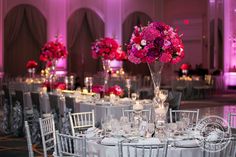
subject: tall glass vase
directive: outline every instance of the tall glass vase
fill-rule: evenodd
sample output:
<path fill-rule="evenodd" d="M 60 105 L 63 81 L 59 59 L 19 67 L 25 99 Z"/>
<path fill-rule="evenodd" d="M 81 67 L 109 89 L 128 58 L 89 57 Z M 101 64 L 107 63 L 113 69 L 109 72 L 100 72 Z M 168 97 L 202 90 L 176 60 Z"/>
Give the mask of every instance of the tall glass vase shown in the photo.
<path fill-rule="evenodd" d="M 104 59 L 103 57 L 102 62 L 104 74 L 104 90 L 105 92 L 108 88 L 109 75 L 110 65 L 110 60 Z"/>
<path fill-rule="evenodd" d="M 158 93 L 160 88 L 161 78 L 161 74 L 164 64 L 164 63 L 156 61 L 152 63 L 148 63 L 149 70 L 151 75 L 154 87 L 154 95 L 155 97 L 159 95 L 157 95 Z"/>
<path fill-rule="evenodd" d="M 54 88 L 56 80 L 56 68 L 57 60 L 55 59 L 51 61 L 51 64 L 49 68 L 48 66 L 49 70 L 49 74 L 50 72 L 49 77 L 50 91 L 53 92 L 54 90 Z"/>

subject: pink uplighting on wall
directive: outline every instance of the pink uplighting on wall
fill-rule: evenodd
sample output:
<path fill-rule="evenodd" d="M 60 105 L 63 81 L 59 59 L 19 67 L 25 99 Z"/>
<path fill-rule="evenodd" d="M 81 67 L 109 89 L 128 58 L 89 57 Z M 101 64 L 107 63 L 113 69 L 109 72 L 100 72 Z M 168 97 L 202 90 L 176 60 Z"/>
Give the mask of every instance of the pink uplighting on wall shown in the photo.
<path fill-rule="evenodd" d="M 234 25 L 233 20 L 235 17 L 234 8 L 233 1 L 231 0 L 226 0 L 228 1 L 224 1 L 224 69 L 225 85 L 228 86 L 236 86 L 236 38 L 234 30 L 235 24 Z"/>

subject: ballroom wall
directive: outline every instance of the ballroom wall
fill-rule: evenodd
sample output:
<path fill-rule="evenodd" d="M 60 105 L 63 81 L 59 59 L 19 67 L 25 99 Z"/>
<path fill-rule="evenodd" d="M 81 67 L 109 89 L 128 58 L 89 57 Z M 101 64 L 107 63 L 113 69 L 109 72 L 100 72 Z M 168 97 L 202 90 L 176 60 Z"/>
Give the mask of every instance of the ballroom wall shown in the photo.
<path fill-rule="evenodd" d="M 0 44 L 0 70 L 3 71 L 3 58 L 4 53 L 3 42 L 3 34 L 4 30 L 3 25 L 4 19 L 8 12 L 14 7 L 20 4 L 30 4 L 38 8 L 45 17 L 47 21 L 47 36 L 48 40 L 54 37 L 58 33 L 63 36 L 63 40 L 66 44 L 67 30 L 67 20 L 74 12 L 80 8 L 89 8 L 96 12 L 101 17 L 105 23 L 105 35 L 108 36 L 115 37 L 120 42 L 122 42 L 122 23 L 128 15 L 136 11 L 142 12 L 148 15 L 154 20 L 162 20 L 167 23 L 176 26 L 183 35 L 186 56 L 183 62 L 189 62 L 194 66 L 197 64 L 203 64 L 204 68 L 209 68 L 208 37 L 208 1 L 206 0 L 146 0 L 145 3 L 141 0 L 90 0 L 0 0 L 0 6 L 1 10 L 0 19 L 0 38 L 2 42 Z M 66 60 L 60 62 L 59 68 L 66 71 Z M 178 69 L 179 65 L 172 67 L 172 71 Z"/>

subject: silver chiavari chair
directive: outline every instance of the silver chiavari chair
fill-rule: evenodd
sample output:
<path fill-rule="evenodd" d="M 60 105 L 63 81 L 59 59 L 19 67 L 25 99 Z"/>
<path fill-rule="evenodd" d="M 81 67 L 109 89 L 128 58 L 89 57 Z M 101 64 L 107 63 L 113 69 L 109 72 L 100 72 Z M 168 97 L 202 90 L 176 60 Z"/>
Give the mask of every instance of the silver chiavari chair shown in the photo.
<path fill-rule="evenodd" d="M 44 156 L 45 157 L 47 157 L 49 152 L 52 152 L 49 154 L 57 154 L 56 151 L 57 151 L 56 148 L 56 140 L 55 129 L 54 118 L 52 114 L 51 113 L 48 117 L 41 119 L 43 118 L 39 118 L 40 129 L 41 133 L 42 141 Z"/>
<path fill-rule="evenodd" d="M 118 145 L 118 149 L 119 157 L 154 157 L 167 157 L 168 143 L 168 142 L 161 144 L 145 144 L 129 143 L 119 142 Z"/>
<path fill-rule="evenodd" d="M 231 128 L 236 128 L 236 113 L 228 113 L 228 124 L 229 124 Z"/>
<path fill-rule="evenodd" d="M 58 133 L 58 131 L 57 130 L 56 135 L 57 139 L 58 153 L 60 157 L 72 156 L 75 157 L 86 157 L 86 137 L 84 136 L 79 137 L 63 134 Z"/>
<path fill-rule="evenodd" d="M 217 157 L 215 156 L 224 157 L 235 157 L 236 155 L 236 139 L 233 135 L 233 137 L 225 138 L 223 138 L 215 140 L 209 141 L 210 140 L 205 140 L 202 142 L 203 146 L 203 152 L 202 156 L 205 157 Z"/>
<path fill-rule="evenodd" d="M 135 110 L 128 110 L 122 109 L 123 116 L 129 117 L 127 118 L 131 121 L 132 121 L 136 113 L 135 114 Z M 142 119 L 143 117 L 146 121 L 150 121 L 151 119 L 151 109 L 147 110 L 143 110 L 141 111 Z"/>
<path fill-rule="evenodd" d="M 86 129 L 90 127 L 95 127 L 95 119 L 94 110 L 90 111 L 92 112 L 85 112 L 73 113 L 69 113 L 70 125 L 71 125 L 72 135 L 75 136 L 77 134 L 79 134 Z"/>
<path fill-rule="evenodd" d="M 27 144 L 29 157 L 34 157 L 34 154 L 32 146 L 31 135 L 29 127 L 28 121 L 25 121 L 25 129 L 27 141 Z"/>
<path fill-rule="evenodd" d="M 197 124 L 199 116 L 199 109 L 195 110 L 173 110 L 171 108 L 169 112 L 170 116 L 170 123 L 171 123 L 181 120 L 183 118 L 187 118 L 189 121 L 189 125 L 193 125 L 193 126 Z"/>

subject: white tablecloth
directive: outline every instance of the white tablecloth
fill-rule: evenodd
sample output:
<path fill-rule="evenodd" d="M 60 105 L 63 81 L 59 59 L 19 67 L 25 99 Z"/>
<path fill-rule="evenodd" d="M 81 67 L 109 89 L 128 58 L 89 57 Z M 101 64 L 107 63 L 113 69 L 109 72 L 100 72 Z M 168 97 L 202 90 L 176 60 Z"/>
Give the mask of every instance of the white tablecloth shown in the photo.
<path fill-rule="evenodd" d="M 101 157 L 119 157 L 118 154 L 118 146 L 107 146 L 100 144 L 99 144 L 94 141 L 88 141 L 88 150 L 89 154 L 88 157 L 94 157 L 92 156 Z M 170 147 L 168 148 L 167 157 L 202 157 L 203 155 L 202 150 L 200 147 L 194 148 L 180 148 Z"/>
<path fill-rule="evenodd" d="M 78 102 L 80 103 L 76 103 L 75 108 L 75 112 L 87 112 L 93 110 L 95 111 L 95 118 L 97 122 L 101 122 L 101 120 L 110 115 L 112 115 L 113 118 L 120 119 L 121 116 L 123 115 L 122 110 L 123 109 L 131 109 L 131 105 L 128 104 L 126 105 L 121 104 L 117 105 L 110 105 L 110 103 L 106 103 L 108 102 L 102 104 L 100 103 L 96 103 L 82 102 Z"/>

